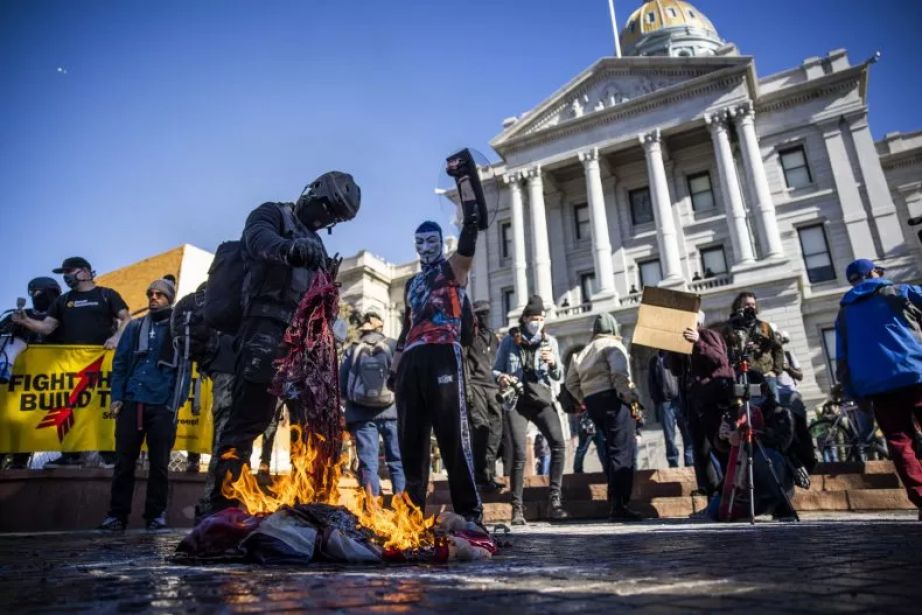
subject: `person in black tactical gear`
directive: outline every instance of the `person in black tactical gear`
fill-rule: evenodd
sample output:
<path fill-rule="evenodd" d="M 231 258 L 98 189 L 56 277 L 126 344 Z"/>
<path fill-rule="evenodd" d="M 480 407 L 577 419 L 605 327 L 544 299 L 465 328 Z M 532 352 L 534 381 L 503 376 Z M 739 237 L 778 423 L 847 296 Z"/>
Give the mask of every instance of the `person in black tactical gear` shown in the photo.
<path fill-rule="evenodd" d="M 275 413 L 278 399 L 267 390 L 274 375 L 274 360 L 280 358 L 282 338 L 301 299 L 310 286 L 317 271 L 331 264 L 318 231 L 354 218 L 360 206 L 360 190 L 350 174 L 335 171 L 326 173 L 307 186 L 296 203 L 265 202 L 249 214 L 242 235 L 242 251 L 246 272 L 243 285 L 243 316 L 236 342 L 238 352 L 230 415 L 219 437 L 218 452 L 219 460 L 214 469 L 214 488 L 211 496 L 213 512 L 234 504 L 221 494 L 222 483 L 229 472 L 234 481 L 249 460 L 254 439 L 265 431 Z M 289 407 L 293 424 L 298 422 L 296 408 Z"/>
<path fill-rule="evenodd" d="M 49 277 L 38 277 L 33 279 L 28 283 L 27 290 L 32 303 L 32 307 L 24 310 L 26 317 L 36 321 L 42 321 L 47 317 L 47 312 L 51 305 L 61 294 L 61 289 L 57 281 Z M 42 344 L 59 344 L 60 330 L 55 330 L 46 336 L 14 323 L 12 317 L 8 316 L 0 320 L 0 334 L 7 336 L 7 340 L 20 339 L 27 345 Z M 0 469 L 27 469 L 32 453 L 14 453 L 7 455 L 0 454 Z M 0 341 L 0 346 L 5 342 Z"/>
<path fill-rule="evenodd" d="M 407 282 L 405 290 L 405 315 L 394 361 L 400 448 L 407 485 L 406 493 L 415 505 L 424 510 L 429 479 L 431 436 L 433 429 L 447 470 L 453 510 L 469 521 L 481 523 L 482 505 L 476 486 L 467 404 L 464 393 L 462 336 L 472 334 L 473 322 L 465 322 L 466 287 L 475 251 L 478 227 L 466 210 L 457 252 L 446 258 L 443 253 L 443 236 L 440 225 L 428 220 L 416 229 L 415 242 L 422 269 Z"/>
<path fill-rule="evenodd" d="M 498 342 L 496 335 L 490 327 L 490 302 L 482 300 L 473 302 L 473 310 L 475 317 L 475 334 L 472 342 L 465 352 L 469 375 L 468 394 L 475 474 L 479 489 L 496 491 L 504 486 L 494 480 L 495 466 L 503 430 L 503 418 L 501 405 L 497 397 L 499 390 L 492 373 Z"/>

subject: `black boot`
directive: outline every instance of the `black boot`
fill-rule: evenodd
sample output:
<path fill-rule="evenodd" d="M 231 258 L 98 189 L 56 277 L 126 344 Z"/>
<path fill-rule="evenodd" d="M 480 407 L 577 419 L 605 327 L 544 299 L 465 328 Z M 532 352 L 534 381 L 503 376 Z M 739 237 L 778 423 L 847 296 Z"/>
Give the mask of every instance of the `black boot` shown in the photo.
<path fill-rule="evenodd" d="M 642 520 L 643 518 L 640 514 L 633 511 L 623 504 L 619 504 L 612 507 L 609 516 L 609 521 L 618 522 L 633 522 Z"/>
<path fill-rule="evenodd" d="M 513 505 L 511 522 L 511 525 L 516 526 L 523 526 L 527 525 L 522 507 Z"/>
<path fill-rule="evenodd" d="M 558 493 L 552 493 L 549 500 L 549 518 L 556 520 L 568 519 L 569 515 L 563 508 L 561 502 L 561 495 Z"/>

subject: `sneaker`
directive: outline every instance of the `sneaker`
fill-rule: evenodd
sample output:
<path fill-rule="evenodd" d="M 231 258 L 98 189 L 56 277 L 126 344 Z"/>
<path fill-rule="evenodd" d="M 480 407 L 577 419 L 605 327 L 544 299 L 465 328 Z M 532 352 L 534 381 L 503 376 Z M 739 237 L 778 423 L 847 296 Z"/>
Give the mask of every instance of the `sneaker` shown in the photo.
<path fill-rule="evenodd" d="M 609 521 L 618 522 L 635 522 L 644 519 L 641 515 L 624 506 L 613 507 L 608 517 Z"/>
<path fill-rule="evenodd" d="M 80 453 L 62 453 L 60 456 L 44 464 L 44 467 L 49 468 L 70 468 L 83 467 L 83 462 Z"/>
<path fill-rule="evenodd" d="M 562 508 L 561 498 L 559 494 L 555 494 L 550 496 L 549 505 L 549 515 L 551 519 L 558 520 L 567 519 L 570 515 Z"/>
<path fill-rule="evenodd" d="M 167 529 L 168 526 L 166 522 L 163 514 L 147 521 L 146 526 L 147 531 L 155 531 Z"/>
<path fill-rule="evenodd" d="M 111 516 L 107 516 L 97 528 L 97 529 L 115 532 L 126 530 L 126 525 L 125 521 L 117 517 Z"/>
<path fill-rule="evenodd" d="M 513 526 L 523 526 L 527 525 L 522 508 L 518 507 L 514 507 L 513 509 L 511 522 L 509 523 Z"/>

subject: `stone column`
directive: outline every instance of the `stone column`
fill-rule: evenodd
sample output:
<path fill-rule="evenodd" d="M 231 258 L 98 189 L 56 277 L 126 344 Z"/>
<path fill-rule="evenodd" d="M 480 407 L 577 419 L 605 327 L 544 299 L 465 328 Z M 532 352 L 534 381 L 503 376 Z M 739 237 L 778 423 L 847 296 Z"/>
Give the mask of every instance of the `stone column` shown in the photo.
<path fill-rule="evenodd" d="M 546 308 L 554 308 L 554 300 L 551 271 L 550 250 L 548 236 L 541 167 L 536 166 L 529 169 L 525 173 L 527 180 L 532 229 L 532 244 L 534 259 L 534 269 L 535 279 L 534 290 L 544 301 Z"/>
<path fill-rule="evenodd" d="M 780 258 L 784 255 L 774 207 L 754 124 L 754 109 L 751 101 L 738 106 L 733 112 L 740 141 L 744 165 L 751 192 L 755 199 L 755 207 L 758 217 L 761 244 L 767 258 Z"/>
<path fill-rule="evenodd" d="M 877 227 L 883 257 L 903 253 L 907 247 L 897 213 L 868 124 L 867 115 L 863 114 L 849 123 L 865 189 L 871 209 L 871 214 Z"/>
<path fill-rule="evenodd" d="M 505 183 L 509 184 L 512 220 L 513 242 L 513 264 L 515 300 L 516 304 L 515 311 L 520 313 L 528 299 L 527 266 L 525 243 L 524 215 L 521 184 L 521 176 L 518 172 L 504 176 Z"/>
<path fill-rule="evenodd" d="M 705 120 L 711 132 L 723 196 L 726 207 L 726 213 L 736 265 L 747 265 L 754 262 L 754 253 L 747 224 L 746 215 L 742 200 L 739 182 L 734 162 L 727 129 L 727 114 L 725 110 L 715 113 L 706 115 Z"/>
<path fill-rule="evenodd" d="M 837 119 L 820 126 L 823 131 L 827 152 L 835 186 L 837 192 L 848 237 L 854 258 L 867 258 L 874 261 L 878 256 L 867 215 L 862 202 L 838 120 Z"/>
<path fill-rule="evenodd" d="M 673 283 L 683 280 L 681 268 L 677 234 L 672 214 L 672 207 L 662 154 L 660 130 L 657 129 L 649 133 L 640 135 L 639 139 L 644 149 L 646 159 L 651 198 L 656 226 L 660 257 L 665 283 Z"/>
<path fill-rule="evenodd" d="M 593 149 L 579 153 L 579 159 L 583 163 L 586 175 L 587 197 L 591 220 L 592 244 L 597 291 L 591 299 L 598 301 L 614 298 L 616 294 L 614 286 L 614 274 L 606 208 L 604 197 L 599 160 L 599 153 L 597 147 Z"/>

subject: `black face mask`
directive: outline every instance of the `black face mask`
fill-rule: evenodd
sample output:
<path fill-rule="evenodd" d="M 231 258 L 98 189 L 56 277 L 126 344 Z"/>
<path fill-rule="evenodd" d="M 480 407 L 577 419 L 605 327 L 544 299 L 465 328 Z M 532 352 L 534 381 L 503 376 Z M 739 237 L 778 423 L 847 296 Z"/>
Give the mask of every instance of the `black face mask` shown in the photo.
<path fill-rule="evenodd" d="M 476 314 L 478 325 L 482 328 L 489 328 L 490 314 L 489 312 L 481 312 Z"/>
<path fill-rule="evenodd" d="M 756 309 L 752 307 L 748 307 L 742 310 L 742 317 L 744 321 L 748 322 L 752 322 L 756 320 Z"/>
<path fill-rule="evenodd" d="M 35 310 L 42 313 L 47 312 L 53 302 L 57 298 L 58 294 L 47 291 L 39 292 L 32 295 L 32 303 Z"/>
<path fill-rule="evenodd" d="M 327 227 L 334 225 L 337 221 L 329 212 L 324 203 L 320 201 L 303 195 L 297 202 L 294 209 L 294 213 L 301 223 L 308 228 L 315 231 Z"/>
<path fill-rule="evenodd" d="M 78 285 L 80 281 L 76 272 L 72 274 L 64 274 L 63 277 L 65 284 L 71 289 L 75 289 L 77 285 Z"/>

